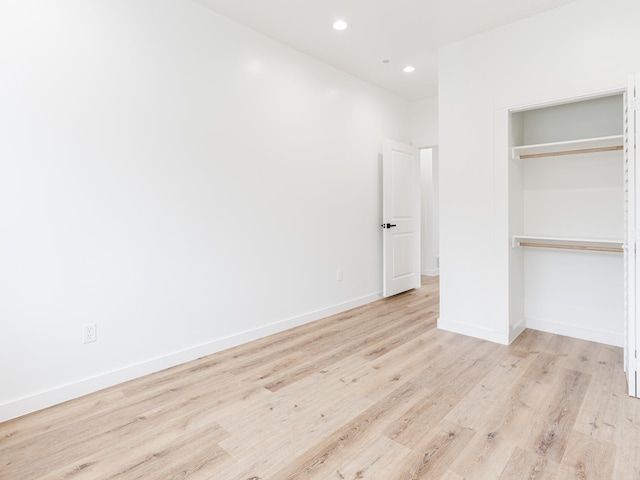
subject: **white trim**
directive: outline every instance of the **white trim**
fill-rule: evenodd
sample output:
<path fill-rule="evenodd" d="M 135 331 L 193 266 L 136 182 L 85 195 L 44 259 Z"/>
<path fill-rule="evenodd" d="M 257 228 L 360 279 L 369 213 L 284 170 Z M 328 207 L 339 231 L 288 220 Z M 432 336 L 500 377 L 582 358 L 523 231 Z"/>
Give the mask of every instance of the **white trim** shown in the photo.
<path fill-rule="evenodd" d="M 549 322 L 542 320 L 527 318 L 526 323 L 527 328 L 541 331 L 580 339 L 620 347 L 624 346 L 624 339 L 623 335 L 613 333 L 609 332 L 579 327 L 574 325 L 567 325 L 554 322 Z"/>
<path fill-rule="evenodd" d="M 509 344 L 510 344 L 522 333 L 526 330 L 527 327 L 525 319 L 523 317 L 517 324 L 510 326 L 509 340 Z"/>
<path fill-rule="evenodd" d="M 425 276 L 434 277 L 439 276 L 439 269 L 427 269 L 421 274 Z"/>
<path fill-rule="evenodd" d="M 259 328 L 238 333 L 234 335 L 151 359 L 116 370 L 105 372 L 99 375 L 64 385 L 32 395 L 7 402 L 0 405 L 0 422 L 2 422 L 76 398 L 152 373 L 157 372 L 178 365 L 254 340 L 333 315 L 379 300 L 382 292 L 378 292 L 357 298 L 346 302 L 267 325 Z"/>
<path fill-rule="evenodd" d="M 437 322 L 437 327 L 440 329 L 493 342 L 505 345 L 508 345 L 509 337 L 508 332 L 501 332 L 477 327 L 477 326 L 451 320 L 440 317 Z"/>
<path fill-rule="evenodd" d="M 547 98 L 543 100 L 526 102 L 525 104 L 497 106 L 495 110 L 506 108 L 512 113 L 517 113 L 534 109 L 550 107 L 583 101 L 623 94 L 627 90 L 623 87 L 620 88 L 614 88 L 605 90 L 601 90 L 589 93 L 589 92 L 578 95 L 567 96 L 559 99 L 551 99 Z"/>

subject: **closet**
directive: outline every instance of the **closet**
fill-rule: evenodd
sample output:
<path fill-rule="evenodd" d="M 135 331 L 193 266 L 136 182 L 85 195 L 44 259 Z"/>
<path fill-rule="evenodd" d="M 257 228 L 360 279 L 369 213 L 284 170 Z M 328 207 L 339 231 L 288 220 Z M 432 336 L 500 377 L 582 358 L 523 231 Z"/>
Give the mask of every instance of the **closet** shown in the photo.
<path fill-rule="evenodd" d="M 496 136 L 498 148 L 508 142 L 507 174 L 508 192 L 508 258 L 509 338 L 511 342 L 525 327 L 622 347 L 629 395 L 640 397 L 638 383 L 640 332 L 637 309 L 638 285 L 636 275 L 640 270 L 637 244 L 640 238 L 640 195 L 636 195 L 636 185 L 640 184 L 637 167 L 638 111 L 640 107 L 640 74 L 631 75 L 626 89 L 583 98 L 503 110 L 507 116 L 495 116 L 508 134 Z"/>
<path fill-rule="evenodd" d="M 625 192 L 628 181 L 625 176 L 624 133 L 625 92 L 511 112 L 510 121 L 509 199 L 510 269 L 509 288 L 511 321 L 530 328 L 618 346 L 624 346 L 625 330 Z"/>

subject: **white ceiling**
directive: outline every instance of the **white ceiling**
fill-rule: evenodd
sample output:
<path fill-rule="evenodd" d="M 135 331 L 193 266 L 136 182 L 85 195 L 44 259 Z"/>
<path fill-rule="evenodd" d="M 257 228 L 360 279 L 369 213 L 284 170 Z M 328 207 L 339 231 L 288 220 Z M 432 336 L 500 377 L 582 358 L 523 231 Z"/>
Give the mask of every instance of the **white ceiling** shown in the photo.
<path fill-rule="evenodd" d="M 577 0 L 195 0 L 223 15 L 355 76 L 411 100 L 437 95 L 437 47 Z M 332 22 L 341 18 L 349 23 L 349 28 L 341 33 L 332 29 Z M 416 67 L 415 72 L 408 74 L 401 71 L 408 63 Z"/>

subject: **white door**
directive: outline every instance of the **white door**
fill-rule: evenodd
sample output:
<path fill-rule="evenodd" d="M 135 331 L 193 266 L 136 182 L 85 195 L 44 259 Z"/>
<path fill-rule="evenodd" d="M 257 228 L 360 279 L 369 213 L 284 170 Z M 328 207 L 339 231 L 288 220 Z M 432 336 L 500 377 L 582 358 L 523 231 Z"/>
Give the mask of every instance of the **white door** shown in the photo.
<path fill-rule="evenodd" d="M 638 263 L 637 244 L 640 237 L 639 231 L 640 223 L 640 207 L 637 203 L 640 196 L 636 194 L 636 188 L 640 183 L 637 177 L 638 171 L 636 163 L 638 159 L 636 143 L 638 119 L 638 109 L 640 105 L 640 74 L 631 77 L 627 93 L 625 113 L 625 150 L 625 217 L 626 222 L 625 277 L 625 328 L 624 365 L 627 378 L 629 395 L 636 397 L 640 396 L 637 374 L 638 368 L 638 346 L 640 342 L 638 337 L 639 331 L 637 327 L 637 287 L 640 283 L 635 276 L 640 270 Z"/>
<path fill-rule="evenodd" d="M 419 152 L 417 148 L 389 140 L 383 140 L 383 215 L 382 222 L 383 242 L 383 296 L 388 297 L 420 286 L 420 169 Z"/>

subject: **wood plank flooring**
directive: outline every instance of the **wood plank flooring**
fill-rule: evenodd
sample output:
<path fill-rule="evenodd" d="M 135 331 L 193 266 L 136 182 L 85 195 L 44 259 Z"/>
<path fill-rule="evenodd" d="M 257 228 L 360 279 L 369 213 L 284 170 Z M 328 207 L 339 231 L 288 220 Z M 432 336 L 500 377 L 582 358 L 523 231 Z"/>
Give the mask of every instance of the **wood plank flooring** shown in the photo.
<path fill-rule="evenodd" d="M 36 413 L 0 424 L 0 479 L 213 479 L 217 480 L 360 479 L 393 480 L 640 479 L 640 400 L 627 397 L 620 348 L 528 330 L 509 347 L 437 330 L 438 279 L 424 279 L 423 288 L 368 305 L 154 374 Z"/>

